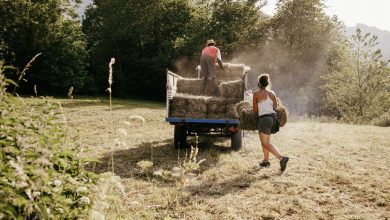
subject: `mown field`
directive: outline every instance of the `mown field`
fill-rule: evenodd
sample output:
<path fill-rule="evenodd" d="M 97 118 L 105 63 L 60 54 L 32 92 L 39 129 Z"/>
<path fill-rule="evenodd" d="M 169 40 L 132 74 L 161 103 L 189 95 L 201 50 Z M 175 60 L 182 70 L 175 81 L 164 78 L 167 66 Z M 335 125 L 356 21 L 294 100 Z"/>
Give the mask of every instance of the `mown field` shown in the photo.
<path fill-rule="evenodd" d="M 167 219 L 171 218 L 186 219 L 390 219 L 390 128 L 330 123 L 321 123 L 309 120 L 293 120 L 277 134 L 272 137 L 272 141 L 283 154 L 290 157 L 287 169 L 283 176 L 279 172 L 278 160 L 271 158 L 271 168 L 261 169 L 257 167 L 263 156 L 258 136 L 255 132 L 245 132 L 244 147 L 239 151 L 230 151 L 229 141 L 200 139 L 197 160 L 205 159 L 199 170 L 186 176 L 185 182 L 165 181 L 151 174 L 159 169 L 170 170 L 184 159 L 186 152 L 175 150 L 173 146 L 173 127 L 165 122 L 165 103 L 114 100 L 113 110 L 109 112 L 108 101 L 96 99 L 60 100 L 65 114 L 69 135 L 78 139 L 84 148 L 83 157 L 98 159 L 100 163 L 89 163 L 87 168 L 103 176 L 94 190 L 95 197 L 93 218 L 100 219 L 104 214 L 106 219 Z M 144 160 L 152 161 L 153 165 L 149 171 L 142 170 L 136 163 Z M 146 122 L 141 121 L 138 116 L 142 117 Z M 195 144 L 194 139 L 189 142 Z"/>

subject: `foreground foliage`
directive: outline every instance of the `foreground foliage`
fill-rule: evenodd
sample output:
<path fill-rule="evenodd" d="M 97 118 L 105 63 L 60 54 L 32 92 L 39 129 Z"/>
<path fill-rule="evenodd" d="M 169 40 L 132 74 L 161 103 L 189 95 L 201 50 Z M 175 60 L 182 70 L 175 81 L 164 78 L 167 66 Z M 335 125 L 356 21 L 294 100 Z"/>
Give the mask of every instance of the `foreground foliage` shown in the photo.
<path fill-rule="evenodd" d="M 77 153 L 82 149 L 68 142 L 58 105 L 51 103 L 48 99 L 32 104 L 27 104 L 20 98 L 11 96 L 5 91 L 6 81 L 0 71 L 0 201 L 0 219 L 64 219 L 88 217 L 91 201 L 89 190 L 93 177 L 83 169 L 83 162 L 79 159 Z"/>

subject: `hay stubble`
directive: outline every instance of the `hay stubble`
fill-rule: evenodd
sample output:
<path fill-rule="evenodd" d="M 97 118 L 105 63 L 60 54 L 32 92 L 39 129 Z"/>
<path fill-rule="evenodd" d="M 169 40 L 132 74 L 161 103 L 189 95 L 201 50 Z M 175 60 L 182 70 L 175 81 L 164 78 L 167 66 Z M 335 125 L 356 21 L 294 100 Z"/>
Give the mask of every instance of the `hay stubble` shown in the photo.
<path fill-rule="evenodd" d="M 108 215 L 114 218 L 120 216 L 126 219 L 173 217 L 191 219 L 358 219 L 387 219 L 390 215 L 390 175 L 388 171 L 390 152 L 389 128 L 299 121 L 287 123 L 278 134 L 272 136 L 272 141 L 284 155 L 288 155 L 291 159 L 284 175 L 280 176 L 278 170 L 278 161 L 272 157 L 270 169 L 262 169 L 256 168 L 262 156 L 257 132 L 245 132 L 244 148 L 237 152 L 226 151 L 229 142 L 213 145 L 209 148 L 202 147 L 197 158 L 206 160 L 197 176 L 183 192 L 184 196 L 174 209 L 167 208 L 167 195 L 175 188 L 171 184 L 162 182 L 152 178 L 146 178 L 138 174 L 136 163 L 150 158 L 152 147 L 155 169 L 174 167 L 177 163 L 177 153 L 172 144 L 173 127 L 164 121 L 165 114 L 164 105 L 130 104 L 114 104 L 112 113 L 108 111 L 104 104 L 90 103 L 79 105 L 74 104 L 78 100 L 67 100 L 63 105 L 68 123 L 75 136 L 78 129 L 83 144 L 87 149 L 83 156 L 100 159 L 104 164 L 107 155 L 114 151 L 116 164 L 115 171 L 120 178 L 126 192 L 120 201 L 121 207 Z M 108 133 L 123 125 L 123 121 L 131 115 L 139 115 L 145 118 L 145 123 L 139 124 L 134 123 L 128 131 L 127 142 L 129 146 L 120 149 L 111 147 Z M 104 172 L 105 166 L 97 166 L 97 172 Z"/>

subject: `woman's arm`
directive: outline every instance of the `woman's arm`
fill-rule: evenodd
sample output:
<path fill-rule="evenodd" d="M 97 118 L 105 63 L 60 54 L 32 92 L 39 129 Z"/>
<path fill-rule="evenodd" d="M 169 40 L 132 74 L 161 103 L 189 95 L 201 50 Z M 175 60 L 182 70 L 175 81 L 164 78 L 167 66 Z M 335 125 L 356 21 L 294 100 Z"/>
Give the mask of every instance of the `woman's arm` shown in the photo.
<path fill-rule="evenodd" d="M 257 97 L 257 93 L 254 93 L 253 96 L 253 112 L 257 113 L 258 112 Z"/>

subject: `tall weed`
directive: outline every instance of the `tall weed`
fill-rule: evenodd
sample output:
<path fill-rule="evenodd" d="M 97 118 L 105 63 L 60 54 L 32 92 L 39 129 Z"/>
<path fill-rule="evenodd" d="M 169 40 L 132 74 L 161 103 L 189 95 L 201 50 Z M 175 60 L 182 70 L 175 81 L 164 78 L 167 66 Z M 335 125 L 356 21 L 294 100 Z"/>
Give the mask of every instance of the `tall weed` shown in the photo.
<path fill-rule="evenodd" d="M 92 174 L 84 170 L 82 160 L 77 157 L 78 147 L 65 139 L 65 135 L 58 105 L 48 99 L 42 99 L 39 103 L 27 104 L 21 98 L 12 96 L 5 90 L 9 83 L 2 74 L 2 68 L 0 63 L 0 219 L 66 219 L 87 218 L 91 207 L 91 201 L 90 188 L 94 178 Z"/>

